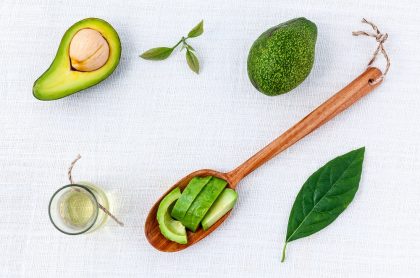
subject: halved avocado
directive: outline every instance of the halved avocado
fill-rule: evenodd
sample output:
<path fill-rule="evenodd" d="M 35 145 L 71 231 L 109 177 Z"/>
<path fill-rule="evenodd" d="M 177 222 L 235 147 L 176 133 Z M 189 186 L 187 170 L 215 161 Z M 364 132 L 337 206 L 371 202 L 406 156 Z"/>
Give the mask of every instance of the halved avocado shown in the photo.
<path fill-rule="evenodd" d="M 53 100 L 62 98 L 97 84 L 107 78 L 115 69 L 119 62 L 121 54 L 121 44 L 118 34 L 112 26 L 104 20 L 96 18 L 87 18 L 76 23 L 66 31 L 61 41 L 56 55 L 48 70 L 41 75 L 35 82 L 33 88 L 33 95 L 40 100 Z M 72 67 L 70 56 L 70 45 L 74 36 L 82 29 L 91 29 L 97 31 L 107 42 L 109 49 L 109 55 L 105 63 L 99 68 L 92 71 L 80 71 Z"/>
<path fill-rule="evenodd" d="M 185 226 L 179 221 L 173 219 L 170 215 L 170 211 L 174 203 L 178 200 L 181 195 L 181 192 L 179 188 L 176 188 L 173 190 L 163 198 L 159 205 L 157 213 L 157 222 L 158 220 L 160 230 L 163 236 L 169 240 L 176 242 L 180 244 L 187 244 L 187 236 Z"/>
<path fill-rule="evenodd" d="M 181 197 L 177 201 L 172 209 L 171 216 L 176 219 L 181 221 L 184 217 L 187 211 L 195 199 L 212 177 L 208 175 L 208 177 L 193 177 L 187 186 L 182 193 Z"/>

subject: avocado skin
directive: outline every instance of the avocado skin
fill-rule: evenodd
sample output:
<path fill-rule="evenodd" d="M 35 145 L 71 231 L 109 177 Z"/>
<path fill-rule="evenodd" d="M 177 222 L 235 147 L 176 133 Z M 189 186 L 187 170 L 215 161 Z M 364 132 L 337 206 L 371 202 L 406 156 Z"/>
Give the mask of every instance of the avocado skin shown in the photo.
<path fill-rule="evenodd" d="M 205 216 L 207 212 L 228 183 L 224 180 L 214 177 L 205 185 L 204 188 L 195 199 L 192 204 L 187 211 L 184 218 L 181 221 L 183 225 L 193 232 L 196 231 L 201 221 Z"/>
<path fill-rule="evenodd" d="M 253 44 L 250 50 L 247 63 L 248 75 L 251 82 L 257 90 L 269 96 L 274 96 L 286 93 L 295 88 L 304 81 L 309 74 L 313 66 L 315 54 L 315 48 L 317 37 L 317 28 L 315 24 L 306 18 L 301 17 L 287 21 L 269 29 L 260 35 L 260 36 Z"/>
<path fill-rule="evenodd" d="M 181 221 L 184 217 L 189 208 L 198 195 L 209 181 L 213 177 L 210 176 L 206 177 L 194 177 L 189 183 L 182 193 L 181 197 L 177 201 L 174 206 L 172 210 L 171 215 L 174 219 Z"/>
<path fill-rule="evenodd" d="M 34 82 L 32 90 L 33 96 L 39 100 L 48 101 L 60 99 L 91 87 L 99 83 L 104 80 L 113 73 L 119 63 L 121 55 L 121 43 L 117 32 L 109 23 L 102 19 L 96 18 L 86 18 L 75 23 L 66 31 L 62 38 L 54 59 L 48 69 Z M 106 64 L 99 69 L 91 72 L 79 72 L 71 69 L 69 53 L 69 48 L 71 40 L 76 33 L 83 28 L 90 28 L 99 31 L 108 42 L 110 49 L 110 56 Z"/>

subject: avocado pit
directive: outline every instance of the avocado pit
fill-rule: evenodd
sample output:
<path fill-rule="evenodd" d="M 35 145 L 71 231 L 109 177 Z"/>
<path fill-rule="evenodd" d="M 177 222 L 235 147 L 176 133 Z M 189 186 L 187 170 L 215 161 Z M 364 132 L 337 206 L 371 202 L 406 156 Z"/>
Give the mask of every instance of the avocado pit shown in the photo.
<path fill-rule="evenodd" d="M 104 66 L 108 60 L 110 55 L 110 49 L 107 40 L 103 37 L 101 33 L 93 29 L 85 28 L 78 31 L 74 36 L 71 41 L 69 48 L 69 54 L 71 66 L 73 70 L 84 72 L 89 72 L 94 71 Z"/>

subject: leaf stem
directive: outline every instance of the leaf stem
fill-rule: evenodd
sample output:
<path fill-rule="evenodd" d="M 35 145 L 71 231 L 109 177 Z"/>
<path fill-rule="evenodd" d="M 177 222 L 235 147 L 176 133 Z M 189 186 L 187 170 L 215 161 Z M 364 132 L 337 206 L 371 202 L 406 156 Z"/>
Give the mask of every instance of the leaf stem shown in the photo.
<path fill-rule="evenodd" d="M 185 43 L 186 38 L 184 37 L 183 37 L 177 42 L 178 43 L 171 48 L 174 49 L 180 44 L 183 43 L 185 44 L 186 42 Z"/>
<path fill-rule="evenodd" d="M 285 260 L 286 254 L 286 250 L 287 242 L 285 242 L 282 252 L 282 257 L 281 262 L 283 263 Z"/>

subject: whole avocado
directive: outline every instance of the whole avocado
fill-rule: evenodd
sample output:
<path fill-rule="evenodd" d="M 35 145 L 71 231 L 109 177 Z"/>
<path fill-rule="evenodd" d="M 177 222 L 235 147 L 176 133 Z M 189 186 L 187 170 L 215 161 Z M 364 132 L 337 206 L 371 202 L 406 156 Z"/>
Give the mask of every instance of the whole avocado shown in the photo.
<path fill-rule="evenodd" d="M 315 47 L 317 36 L 317 28 L 315 24 L 306 18 L 301 17 L 287 21 L 269 29 L 260 35 L 260 37 L 253 43 L 248 56 L 247 66 L 249 79 L 256 89 L 265 94 L 271 96 L 275 96 L 289 92 L 303 82 L 309 74 L 313 66 L 315 54 Z"/>

